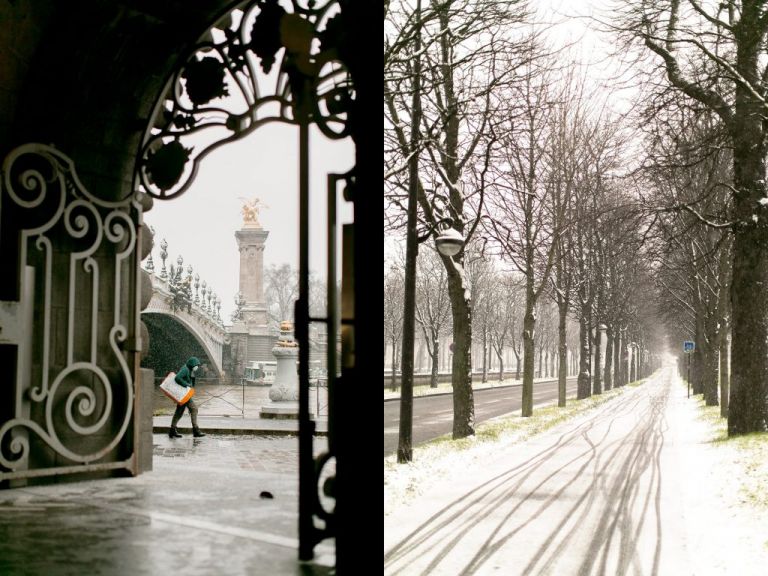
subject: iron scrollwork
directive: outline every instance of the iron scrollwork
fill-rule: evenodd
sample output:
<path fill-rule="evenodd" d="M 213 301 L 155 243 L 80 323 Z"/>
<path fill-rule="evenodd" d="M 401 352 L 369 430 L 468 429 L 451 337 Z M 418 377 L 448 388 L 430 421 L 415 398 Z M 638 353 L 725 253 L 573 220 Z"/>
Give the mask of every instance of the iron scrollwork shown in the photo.
<path fill-rule="evenodd" d="M 136 214 L 142 210 L 137 196 L 114 202 L 103 200 L 89 193 L 79 180 L 72 161 L 53 147 L 29 143 L 10 152 L 2 166 L 2 208 L 15 219 L 19 230 L 20 296 L 19 309 L 25 308 L 29 318 L 37 318 L 18 341 L 19 361 L 15 385 L 13 417 L 0 426 L 0 480 L 93 470 L 130 467 L 128 461 L 106 462 L 102 460 L 125 438 L 133 413 L 134 382 L 124 349 L 133 313 L 126 305 L 122 275 L 130 272 L 137 243 Z M 31 434 L 72 464 L 37 469 L 29 464 Z M 33 369 L 22 360 L 32 347 L 40 351 L 40 365 Z M 111 293 L 113 315 L 109 317 L 99 308 L 99 296 Z M 63 261 L 51 238 L 71 244 L 72 249 Z M 73 436 L 98 436 L 84 451 L 82 443 L 70 441 Z M 53 322 L 66 323 L 65 338 L 58 338 L 52 331 Z M 54 297 L 61 291 L 67 295 L 57 304 Z M 113 366 L 115 375 L 108 375 L 103 366 Z"/>
<path fill-rule="evenodd" d="M 172 77 L 169 85 L 157 105 L 153 124 L 149 129 L 140 152 L 136 180 L 146 192 L 157 198 L 171 198 L 184 192 L 193 180 L 201 160 L 216 148 L 244 137 L 263 125 L 274 122 L 298 125 L 315 124 L 329 139 L 341 139 L 349 136 L 348 114 L 354 98 L 354 92 L 348 72 L 341 59 L 347 49 L 337 0 L 314 2 L 255 0 L 230 13 L 204 35 Z"/>

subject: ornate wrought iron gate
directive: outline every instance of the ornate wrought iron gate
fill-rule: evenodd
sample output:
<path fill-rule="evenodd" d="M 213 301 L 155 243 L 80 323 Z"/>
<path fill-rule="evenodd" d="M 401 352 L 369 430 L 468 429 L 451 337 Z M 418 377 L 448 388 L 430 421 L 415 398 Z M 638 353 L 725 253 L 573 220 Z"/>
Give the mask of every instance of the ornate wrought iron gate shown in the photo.
<path fill-rule="evenodd" d="M 309 312 L 309 127 L 314 124 L 330 140 L 350 137 L 348 118 L 355 94 L 344 60 L 351 50 L 341 19 L 339 1 L 251 0 L 223 16 L 182 59 L 156 106 L 153 120 L 146 132 L 137 167 L 138 186 L 157 199 L 170 199 L 184 192 L 191 183 L 201 160 L 219 146 L 242 138 L 267 123 L 278 122 L 298 127 L 299 161 L 299 296 L 295 308 L 295 333 L 299 348 L 299 448 L 300 488 L 299 505 L 300 559 L 311 559 L 316 542 L 335 534 L 334 510 L 323 509 L 318 490 L 333 497 L 333 476 L 328 477 L 325 467 L 335 458 L 334 393 L 339 369 L 337 339 L 340 322 L 336 302 L 336 204 L 341 182 L 351 188 L 352 174 L 328 174 L 326 202 L 328 207 L 328 283 L 326 316 L 312 319 Z M 309 322 L 323 322 L 327 328 L 327 358 L 329 401 L 329 452 L 313 460 L 314 423 L 309 417 Z M 205 145 L 198 144 L 205 135 L 208 139 Z"/>
<path fill-rule="evenodd" d="M 5 255 L 16 261 L 4 262 L 4 275 L 0 285 L 0 362 L 5 380 L 0 392 L 0 480 L 16 486 L 37 477 L 123 469 L 136 473 L 134 414 L 138 323 L 138 292 L 128 288 L 136 283 L 138 232 L 142 209 L 134 197 L 114 202 L 102 201 L 84 188 L 70 159 L 50 146 L 29 144 L 13 150 L 3 162 L 0 195 L 0 241 Z"/>

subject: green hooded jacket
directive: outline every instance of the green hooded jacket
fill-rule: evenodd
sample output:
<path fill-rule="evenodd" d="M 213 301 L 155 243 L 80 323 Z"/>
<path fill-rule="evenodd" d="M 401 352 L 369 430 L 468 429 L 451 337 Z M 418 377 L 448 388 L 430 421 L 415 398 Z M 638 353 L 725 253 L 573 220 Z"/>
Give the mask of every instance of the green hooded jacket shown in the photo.
<path fill-rule="evenodd" d="M 192 372 L 193 368 L 201 365 L 201 364 L 198 358 L 193 356 L 189 358 L 185 365 L 181 368 L 175 377 L 175 381 L 179 384 L 186 387 L 195 387 L 195 377 Z"/>

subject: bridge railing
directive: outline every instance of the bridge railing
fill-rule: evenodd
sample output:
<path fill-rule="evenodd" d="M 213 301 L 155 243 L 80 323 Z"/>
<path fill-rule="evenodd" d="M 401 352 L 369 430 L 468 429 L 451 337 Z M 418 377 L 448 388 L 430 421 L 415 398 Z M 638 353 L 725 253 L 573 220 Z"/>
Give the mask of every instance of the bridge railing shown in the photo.
<path fill-rule="evenodd" d="M 220 314 L 221 299 L 213 290 L 206 280 L 201 280 L 199 274 L 193 274 L 194 268 L 189 264 L 186 269 L 186 277 L 184 273 L 184 258 L 179 254 L 176 259 L 176 267 L 172 262 L 168 268 L 165 263 L 168 258 L 168 244 L 164 237 L 160 243 L 160 256 L 162 263 L 160 270 L 156 271 L 152 250 L 142 265 L 145 270 L 162 283 L 172 297 L 172 308 L 177 309 L 186 309 L 191 312 L 193 308 L 223 327 L 223 321 Z M 153 228 L 153 238 L 155 233 Z"/>

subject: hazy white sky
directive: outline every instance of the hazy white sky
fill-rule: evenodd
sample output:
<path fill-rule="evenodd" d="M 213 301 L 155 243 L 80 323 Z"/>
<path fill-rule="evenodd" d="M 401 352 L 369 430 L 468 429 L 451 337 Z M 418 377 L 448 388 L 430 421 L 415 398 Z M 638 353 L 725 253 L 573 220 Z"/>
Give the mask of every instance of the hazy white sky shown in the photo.
<path fill-rule="evenodd" d="M 155 243 L 152 255 L 158 274 L 161 266 L 160 243 L 163 238 L 167 239 L 169 256 L 166 265 L 175 264 L 178 254 L 183 255 L 185 271 L 189 264 L 222 300 L 221 317 L 227 324 L 234 307 L 234 296 L 239 288 L 239 254 L 234 232 L 242 227 L 241 198 L 258 198 L 268 207 L 260 209 L 259 222 L 269 233 L 264 254 L 264 265 L 287 263 L 298 269 L 298 127 L 268 123 L 243 140 L 223 146 L 203 159 L 194 183 L 182 196 L 166 201 L 155 200 L 153 209 L 145 215 L 145 222 L 156 230 Z M 326 176 L 328 172 L 345 172 L 353 166 L 354 146 L 349 138 L 342 141 L 329 141 L 317 129 L 311 129 L 310 136 L 310 267 L 325 279 L 326 255 Z M 341 222 L 351 222 L 352 207 L 341 199 L 337 205 Z"/>

